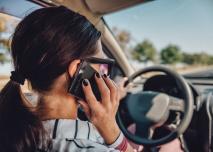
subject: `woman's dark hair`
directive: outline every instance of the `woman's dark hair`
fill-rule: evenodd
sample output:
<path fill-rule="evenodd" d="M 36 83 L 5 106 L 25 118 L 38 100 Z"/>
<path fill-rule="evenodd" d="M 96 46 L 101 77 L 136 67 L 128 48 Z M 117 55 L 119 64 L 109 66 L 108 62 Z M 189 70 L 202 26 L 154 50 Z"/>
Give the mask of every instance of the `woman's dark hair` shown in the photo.
<path fill-rule="evenodd" d="M 15 71 L 20 74 L 29 81 L 33 89 L 34 90 L 40 92 L 50 90 L 54 81 L 62 74 L 66 72 L 70 63 L 75 59 L 91 56 L 96 53 L 97 42 L 101 34 L 85 17 L 62 6 L 58 7 L 52 7 L 39 9 L 26 16 L 17 26 L 12 39 L 11 50 Z M 20 87 L 20 84 L 12 80 L 10 80 L 0 92 L 0 151 L 5 152 L 28 152 L 35 151 L 39 145 L 43 145 L 44 139 L 44 130 L 40 119 L 30 108 L 26 106 Z"/>

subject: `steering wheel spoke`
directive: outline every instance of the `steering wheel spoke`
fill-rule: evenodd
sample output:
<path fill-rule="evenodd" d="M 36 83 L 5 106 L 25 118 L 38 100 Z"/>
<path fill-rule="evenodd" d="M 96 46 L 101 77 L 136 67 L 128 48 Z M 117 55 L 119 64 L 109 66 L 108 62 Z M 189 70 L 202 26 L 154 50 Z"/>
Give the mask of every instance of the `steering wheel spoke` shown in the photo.
<path fill-rule="evenodd" d="M 135 135 L 143 138 L 152 139 L 155 129 L 152 127 L 148 125 L 146 125 L 139 123 L 141 124 L 136 124 L 136 128 Z"/>
<path fill-rule="evenodd" d="M 185 109 L 183 108 L 185 108 L 184 101 L 183 99 L 178 98 L 171 96 L 169 96 L 169 110 L 173 111 L 182 112 L 183 113 Z"/>

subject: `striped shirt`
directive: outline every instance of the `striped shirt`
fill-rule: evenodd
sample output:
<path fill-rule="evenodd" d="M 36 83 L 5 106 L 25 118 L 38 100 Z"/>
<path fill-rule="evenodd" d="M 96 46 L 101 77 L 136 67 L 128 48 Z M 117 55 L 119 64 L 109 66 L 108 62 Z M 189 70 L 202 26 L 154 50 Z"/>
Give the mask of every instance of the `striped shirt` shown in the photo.
<path fill-rule="evenodd" d="M 49 133 L 50 137 L 52 140 L 52 147 L 51 152 L 103 152 L 119 152 L 119 150 L 114 149 L 119 146 L 122 142 L 124 138 L 123 134 L 121 133 L 117 140 L 111 145 L 108 145 L 104 144 L 104 140 L 98 132 L 94 125 L 87 121 L 76 120 L 68 119 L 59 119 L 55 120 L 51 120 L 43 121 L 44 126 L 48 133 Z"/>

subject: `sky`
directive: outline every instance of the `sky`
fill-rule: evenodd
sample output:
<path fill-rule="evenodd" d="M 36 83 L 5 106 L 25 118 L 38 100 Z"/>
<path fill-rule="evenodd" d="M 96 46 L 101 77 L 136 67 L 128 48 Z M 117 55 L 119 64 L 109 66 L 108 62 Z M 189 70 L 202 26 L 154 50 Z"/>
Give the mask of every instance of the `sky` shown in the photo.
<path fill-rule="evenodd" d="M 134 39 L 132 43 L 137 43 L 142 41 L 145 39 L 149 39 L 154 44 L 158 51 L 165 47 L 169 44 L 175 44 L 179 45 L 182 50 L 186 52 L 191 52 L 191 53 L 203 51 L 213 55 L 213 0 L 158 0 L 142 4 L 117 12 L 107 15 L 104 18 L 110 27 L 117 27 L 117 28 L 129 31 Z"/>
<path fill-rule="evenodd" d="M 34 3 L 30 2 L 26 0 L 0 0 L 0 12 L 2 9 L 4 13 L 5 11 L 9 14 L 13 14 L 11 15 L 22 18 L 24 17 L 31 12 L 37 9 L 42 8 L 40 6 Z"/>

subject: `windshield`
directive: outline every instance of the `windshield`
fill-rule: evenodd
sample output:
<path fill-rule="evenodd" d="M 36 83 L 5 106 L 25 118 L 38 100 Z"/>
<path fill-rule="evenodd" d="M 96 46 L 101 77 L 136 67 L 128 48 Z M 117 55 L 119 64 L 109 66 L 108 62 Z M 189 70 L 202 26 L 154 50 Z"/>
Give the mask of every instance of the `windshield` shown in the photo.
<path fill-rule="evenodd" d="M 191 77 L 213 77 L 213 19 L 213 0 L 207 0 L 203 1 L 199 0 L 186 0 L 182 1 L 178 0 L 159 0 L 143 4 L 110 14 L 106 15 L 104 19 L 113 33 L 134 68 L 139 69 L 148 66 L 158 64 L 169 66 L 181 73 Z"/>

